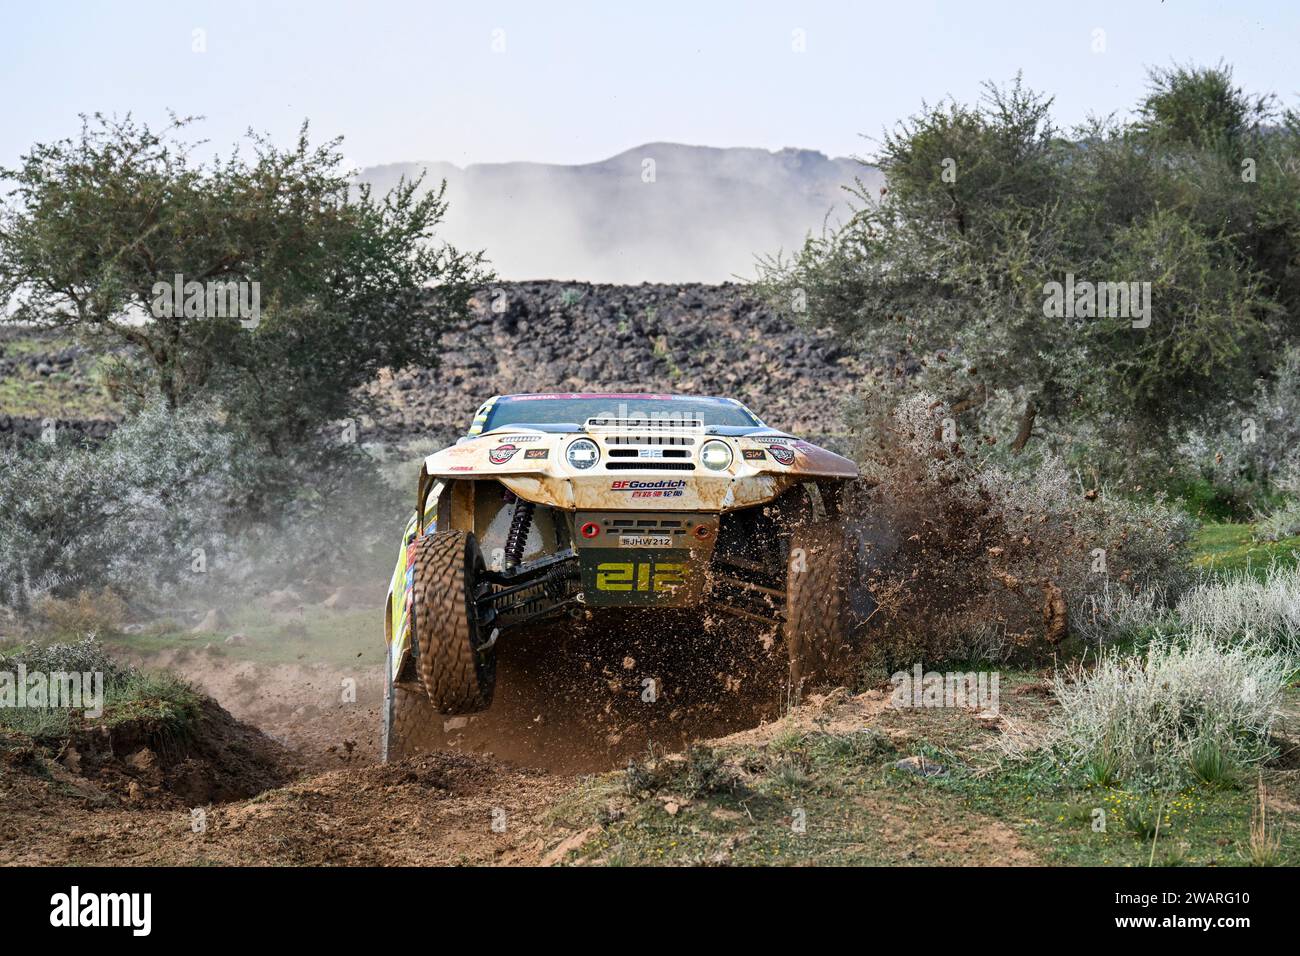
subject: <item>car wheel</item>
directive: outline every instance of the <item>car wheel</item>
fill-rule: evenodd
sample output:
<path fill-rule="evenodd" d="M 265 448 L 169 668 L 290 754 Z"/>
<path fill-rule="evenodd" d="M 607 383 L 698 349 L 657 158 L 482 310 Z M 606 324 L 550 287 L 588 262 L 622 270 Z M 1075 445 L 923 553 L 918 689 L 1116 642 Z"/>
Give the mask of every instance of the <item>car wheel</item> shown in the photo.
<path fill-rule="evenodd" d="M 798 526 L 792 531 L 787 566 L 787 591 L 784 636 L 789 656 L 791 688 L 796 702 L 809 687 L 843 679 L 847 674 L 852 595 L 848 592 L 852 579 L 852 551 L 849 538 L 838 522 L 817 522 Z"/>
<path fill-rule="evenodd" d="M 433 749 L 440 719 L 421 684 L 392 679 L 391 645 L 386 655 L 385 688 L 382 713 L 381 760 L 386 763 Z"/>
<path fill-rule="evenodd" d="M 475 537 L 463 531 L 436 531 L 415 541 L 413 563 L 412 625 L 417 648 L 417 671 L 431 704 L 439 713 L 451 715 L 483 711 L 491 705 L 495 680 L 495 653 L 488 644 L 490 635 L 483 634 L 478 611 L 479 586 L 485 564 Z"/>

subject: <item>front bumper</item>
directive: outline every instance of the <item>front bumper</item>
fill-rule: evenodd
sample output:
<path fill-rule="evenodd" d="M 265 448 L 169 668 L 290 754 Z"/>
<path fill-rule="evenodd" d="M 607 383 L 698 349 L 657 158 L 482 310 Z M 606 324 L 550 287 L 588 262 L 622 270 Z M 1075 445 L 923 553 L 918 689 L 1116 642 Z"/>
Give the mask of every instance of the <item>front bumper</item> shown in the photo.
<path fill-rule="evenodd" d="M 800 476 L 759 473 L 737 476 L 728 474 L 710 475 L 698 472 L 688 474 L 658 473 L 646 475 L 598 472 L 593 474 L 558 477 L 527 474 L 500 475 L 499 480 L 521 498 L 563 509 L 581 511 L 630 510 L 660 510 L 669 507 L 675 510 L 719 513 L 759 505 L 773 500 L 800 480 Z"/>

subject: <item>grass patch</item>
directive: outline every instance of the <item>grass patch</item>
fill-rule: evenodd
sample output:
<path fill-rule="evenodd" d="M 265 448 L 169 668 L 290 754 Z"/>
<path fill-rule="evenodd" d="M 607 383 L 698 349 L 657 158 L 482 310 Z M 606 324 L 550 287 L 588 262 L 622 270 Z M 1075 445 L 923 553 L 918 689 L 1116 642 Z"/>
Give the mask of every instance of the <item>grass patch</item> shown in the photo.
<path fill-rule="evenodd" d="M 148 654 L 185 649 L 197 652 L 211 644 L 211 653 L 234 660 L 249 660 L 266 664 L 313 663 L 341 666 L 383 664 L 384 653 L 382 609 L 376 608 L 334 610 L 318 606 L 306 606 L 299 612 L 269 612 L 255 606 L 230 611 L 228 624 L 215 633 L 194 635 L 186 628 L 164 622 L 140 634 L 114 635 L 105 639 L 106 645 L 114 650 Z M 225 637 L 241 633 L 245 639 L 241 644 L 226 645 Z"/>
<path fill-rule="evenodd" d="M 102 356 L 85 353 L 76 360 L 80 374 L 58 371 L 48 375 L 40 375 L 22 363 L 0 378 L 0 414 L 41 419 L 47 417 L 71 419 L 119 419 L 123 413 L 123 407 L 111 397 L 101 378 Z M 56 354 L 77 344 L 75 337 L 47 331 L 11 329 L 0 335 L 0 356 L 18 360 Z"/>
<path fill-rule="evenodd" d="M 988 776 L 956 775 L 950 779 L 934 779 L 933 786 L 961 797 L 969 808 L 1008 823 L 1050 863 L 1081 866 L 1238 865 L 1250 861 L 1253 852 L 1287 865 L 1300 864 L 1300 854 L 1294 846 L 1284 846 L 1278 835 L 1286 828 L 1300 827 L 1300 814 L 1270 811 L 1266 827 L 1252 821 L 1257 797 L 1251 788 L 1228 789 L 1196 783 L 1169 793 L 1134 792 L 1117 786 L 1071 785 L 1064 780 L 1058 770 L 1033 761 Z"/>
<path fill-rule="evenodd" d="M 1292 537 L 1273 542 L 1254 540 L 1254 527 L 1249 524 L 1221 523 L 1207 523 L 1202 525 L 1195 537 L 1192 563 L 1197 568 L 1212 572 L 1247 571 L 1262 578 L 1271 564 L 1295 567 L 1300 561 L 1300 537 Z"/>
<path fill-rule="evenodd" d="M 1267 805 L 1235 768 L 1207 753 L 1198 754 L 1198 772 L 1211 779 L 1164 790 L 1141 790 L 1119 784 L 1115 767 L 1100 767 L 1092 777 L 1045 754 L 1017 759 L 1002 758 L 989 731 L 961 711 L 887 710 L 864 719 L 862 730 L 829 732 L 783 722 L 762 744 L 712 747 L 694 758 L 728 781 L 725 786 L 691 787 L 691 762 L 685 755 L 650 757 L 636 765 L 634 781 L 624 771 L 588 778 L 553 809 L 546 821 L 574 833 L 591 828 L 592 834 L 565 862 L 612 865 L 929 865 L 1029 863 L 1091 866 L 1300 865 L 1300 842 L 1289 838 L 1300 824 L 1300 781 L 1286 771 L 1265 767 L 1259 772 L 1272 798 Z M 1040 722 L 1047 699 L 1029 691 L 1042 675 L 1004 673 L 1003 709 L 1019 721 Z M 923 777 L 895 769 L 894 762 L 911 754 L 943 763 L 943 776 Z M 1300 700 L 1300 689 L 1290 688 L 1286 706 L 1292 714 Z"/>
<path fill-rule="evenodd" d="M 123 666 L 109 656 L 99 641 L 88 640 L 70 644 L 31 644 L 0 656 L 0 673 L 18 676 L 20 664 L 27 675 L 66 673 L 95 675 L 89 684 L 82 682 L 83 701 L 94 710 L 94 697 L 102 690 L 102 713 L 93 717 L 67 707 L 35 706 L 0 706 L 0 730 L 41 742 L 62 740 L 80 727 L 112 727 L 131 721 L 148 723 L 161 737 L 180 741 L 189 736 L 201 713 L 201 698 L 191 685 L 168 673 L 145 671 Z"/>
<path fill-rule="evenodd" d="M 1109 776 L 1148 790 L 1165 789 L 1198 779 L 1220 784 L 1238 767 L 1251 766 L 1273 756 L 1270 735 L 1286 691 L 1289 669 L 1287 661 L 1257 643 L 1224 644 L 1199 631 L 1189 636 L 1152 643 L 1142 654 L 1127 656 L 1110 650 L 1089 668 L 1075 662 L 1057 675 L 1052 686 L 1058 705 L 1049 718 L 1051 750 L 1065 766 L 1094 768 L 1090 779 L 1099 784 Z"/>
<path fill-rule="evenodd" d="M 927 838 L 929 828 L 954 825 L 975 833 L 979 825 L 972 815 L 914 777 L 889 770 L 898 754 L 883 733 L 870 729 L 847 733 L 783 730 L 764 746 L 720 748 L 635 767 L 637 786 L 621 785 L 627 774 L 613 774 L 588 780 L 554 811 L 554 818 L 573 828 L 596 826 L 600 831 L 570 855 L 569 862 L 597 862 L 607 865 L 858 865 L 921 862 L 932 863 L 995 862 L 992 847 L 978 848 L 973 861 L 959 845 Z"/>

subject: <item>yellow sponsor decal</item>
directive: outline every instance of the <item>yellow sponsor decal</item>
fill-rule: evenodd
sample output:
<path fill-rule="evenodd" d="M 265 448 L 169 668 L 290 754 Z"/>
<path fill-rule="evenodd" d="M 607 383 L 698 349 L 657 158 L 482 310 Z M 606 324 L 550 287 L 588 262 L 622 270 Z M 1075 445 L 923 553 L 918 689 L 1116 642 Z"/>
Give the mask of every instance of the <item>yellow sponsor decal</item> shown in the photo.
<path fill-rule="evenodd" d="M 496 401 L 496 397 L 493 397 L 483 404 L 476 413 L 472 421 L 471 426 L 468 432 L 468 436 L 475 436 L 481 433 L 492 409 Z"/>
<path fill-rule="evenodd" d="M 685 583 L 686 565 L 674 562 L 605 562 L 597 566 L 596 588 L 603 591 L 646 592 L 671 590 Z"/>

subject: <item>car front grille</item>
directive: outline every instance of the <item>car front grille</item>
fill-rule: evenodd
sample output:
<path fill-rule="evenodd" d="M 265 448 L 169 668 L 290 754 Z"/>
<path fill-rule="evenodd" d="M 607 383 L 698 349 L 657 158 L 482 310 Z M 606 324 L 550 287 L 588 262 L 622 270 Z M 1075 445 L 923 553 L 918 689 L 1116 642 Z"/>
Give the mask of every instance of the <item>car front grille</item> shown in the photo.
<path fill-rule="evenodd" d="M 657 470 L 694 471 L 696 466 L 691 462 L 669 461 L 657 459 L 646 459 L 633 461 L 608 461 L 605 465 L 606 470 Z"/>
<path fill-rule="evenodd" d="M 609 448 L 608 455 L 612 458 L 636 458 L 641 457 L 639 448 Z M 665 448 L 660 451 L 660 458 L 672 459 L 670 458 L 683 459 L 690 458 L 690 451 L 686 449 Z M 661 460 L 650 455 L 645 455 L 645 460 Z"/>
<path fill-rule="evenodd" d="M 695 444 L 695 438 L 685 435 L 663 434 L 647 434 L 645 435 L 606 435 L 602 436 L 606 445 L 611 446 L 647 446 L 689 446 Z"/>

